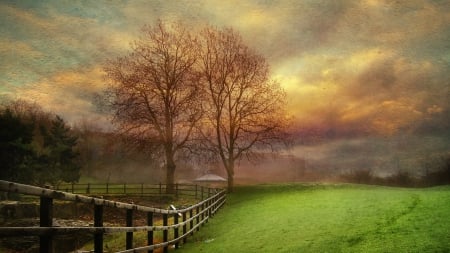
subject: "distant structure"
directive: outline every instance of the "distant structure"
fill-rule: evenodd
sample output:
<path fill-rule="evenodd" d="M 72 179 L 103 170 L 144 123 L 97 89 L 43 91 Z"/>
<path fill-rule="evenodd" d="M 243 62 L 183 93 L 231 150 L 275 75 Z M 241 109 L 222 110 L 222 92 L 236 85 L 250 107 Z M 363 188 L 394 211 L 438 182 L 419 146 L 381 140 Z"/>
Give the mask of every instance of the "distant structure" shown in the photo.
<path fill-rule="evenodd" d="M 226 185 L 227 180 L 224 178 L 215 174 L 209 172 L 195 179 L 194 182 L 197 183 L 211 187 L 222 187 Z"/>

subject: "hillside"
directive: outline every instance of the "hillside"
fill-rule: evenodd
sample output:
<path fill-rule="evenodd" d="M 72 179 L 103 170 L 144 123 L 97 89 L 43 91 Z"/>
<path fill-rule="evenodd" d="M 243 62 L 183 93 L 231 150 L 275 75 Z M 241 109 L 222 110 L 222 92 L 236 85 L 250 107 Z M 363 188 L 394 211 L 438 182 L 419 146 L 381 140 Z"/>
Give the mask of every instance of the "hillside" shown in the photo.
<path fill-rule="evenodd" d="M 411 189 L 356 185 L 320 185 L 290 184 L 288 185 L 267 185 L 238 187 L 235 193 L 229 195 L 227 205 L 198 233 L 187 244 L 182 246 L 180 253 L 196 252 L 448 252 L 450 248 L 450 186 L 421 189 Z"/>

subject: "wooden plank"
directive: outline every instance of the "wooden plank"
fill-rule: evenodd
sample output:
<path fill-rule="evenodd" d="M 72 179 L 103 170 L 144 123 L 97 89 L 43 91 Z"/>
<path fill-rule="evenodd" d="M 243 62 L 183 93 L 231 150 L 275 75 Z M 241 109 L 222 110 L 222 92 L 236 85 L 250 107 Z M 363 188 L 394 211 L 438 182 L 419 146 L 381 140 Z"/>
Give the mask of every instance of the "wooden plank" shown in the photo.
<path fill-rule="evenodd" d="M 186 234 L 187 228 L 187 221 L 186 223 L 187 214 L 188 213 L 184 212 L 182 214 L 182 219 L 183 223 L 184 223 L 182 232 L 183 238 L 183 244 L 187 243 L 186 242 L 186 237 L 183 236 Z"/>
<path fill-rule="evenodd" d="M 95 205 L 94 208 L 94 226 L 97 227 L 102 227 L 103 225 L 103 205 Z M 94 235 L 94 252 L 97 253 L 102 253 L 103 251 L 103 238 L 104 234 L 102 233 L 97 233 L 95 234 Z"/>
<path fill-rule="evenodd" d="M 148 245 L 152 245 L 154 244 L 153 235 L 153 229 L 152 231 L 148 231 L 147 235 Z M 153 226 L 153 214 L 152 212 L 148 212 L 147 215 L 147 225 L 149 226 Z M 147 253 L 152 253 L 153 251 L 153 249 L 151 249 L 147 251 L 149 252 Z"/>
<path fill-rule="evenodd" d="M 169 210 L 136 205 L 112 201 L 49 189 L 26 185 L 0 180 L 0 191 L 5 191 L 37 196 L 41 196 L 41 227 L 0 227 L 0 236 L 12 236 L 39 235 L 43 240 L 41 246 L 41 252 L 52 252 L 52 237 L 57 234 L 69 234 L 81 231 L 94 234 L 94 252 L 103 252 L 103 239 L 104 233 L 124 232 L 127 233 L 126 252 L 135 252 L 136 249 L 141 249 L 150 252 L 157 248 L 164 247 L 164 252 L 168 252 L 168 245 L 175 245 L 177 249 L 180 241 L 186 242 L 186 237 L 193 234 L 193 231 L 202 225 L 225 203 L 226 197 L 225 190 L 215 190 L 212 192 L 208 187 L 207 198 L 203 200 L 205 189 L 201 186 L 201 193 L 202 197 L 201 201 L 187 208 L 178 210 Z M 52 209 L 53 199 L 57 199 L 91 204 L 94 205 L 94 227 L 52 227 Z M 104 207 L 110 207 L 122 209 L 127 209 L 127 214 L 126 227 L 103 227 L 103 213 Z M 148 246 L 132 249 L 133 239 L 133 232 L 138 231 L 148 231 Z M 133 226 L 133 214 L 134 210 L 147 212 L 147 226 Z M 159 244 L 153 244 L 153 231 L 162 230 L 164 242 Z M 158 213 L 163 214 L 163 226 L 153 226 L 153 217 L 154 213 Z M 134 188 L 128 185 L 123 184 L 124 192 L 133 192 Z M 168 219 L 169 215 L 174 215 L 174 224 L 168 226 Z M 174 228 L 174 238 L 169 240 L 169 230 Z M 93 191 L 94 187 L 88 184 L 87 191 Z M 140 194 L 143 195 L 143 183 L 140 186 Z M 182 191 L 181 186 L 176 185 L 177 192 Z M 72 191 L 76 191 L 74 184 L 71 184 Z M 179 213 L 183 220 L 179 223 Z M 187 232 L 187 224 L 190 223 L 190 228 Z M 182 236 L 178 235 L 182 227 Z M 197 213 L 192 215 L 195 208 Z M 187 212 L 189 212 L 189 219 L 187 219 Z M 137 192 L 139 195 L 139 188 L 136 188 Z M 162 187 L 160 183 L 159 187 L 160 191 Z"/>
<path fill-rule="evenodd" d="M 163 230 L 163 241 L 164 243 L 168 242 L 168 230 Z M 163 214 L 163 226 L 167 226 L 168 224 L 168 216 L 167 214 Z M 168 246 L 167 244 L 164 248 L 164 253 L 168 253 Z"/>
<path fill-rule="evenodd" d="M 131 209 L 127 209 L 126 214 L 126 226 L 128 227 L 132 227 L 133 225 L 133 210 Z M 133 247 L 133 232 L 126 232 L 126 249 L 132 249 Z"/>
<path fill-rule="evenodd" d="M 53 215 L 53 199 L 51 198 L 45 197 L 41 197 L 40 200 L 40 227 L 52 227 Z M 41 235 L 40 238 L 40 253 L 52 253 L 53 251 L 53 237 L 50 233 L 49 235 Z"/>
<path fill-rule="evenodd" d="M 174 229 L 174 238 L 177 239 L 179 238 L 179 229 L 180 228 L 176 227 Z M 174 214 L 174 224 L 177 225 L 178 225 L 179 220 L 179 216 L 178 214 Z M 175 244 L 175 248 L 178 249 L 179 247 L 179 245 L 178 240 Z"/>

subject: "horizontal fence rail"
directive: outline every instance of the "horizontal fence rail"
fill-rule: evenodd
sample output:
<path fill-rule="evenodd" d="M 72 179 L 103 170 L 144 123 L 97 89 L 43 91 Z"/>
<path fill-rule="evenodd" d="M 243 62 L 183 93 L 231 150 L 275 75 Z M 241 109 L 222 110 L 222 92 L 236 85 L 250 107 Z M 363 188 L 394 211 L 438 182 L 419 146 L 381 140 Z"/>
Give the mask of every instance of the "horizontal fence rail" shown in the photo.
<path fill-rule="evenodd" d="M 55 190 L 0 180 L 0 191 L 36 196 L 40 197 L 40 227 L 0 227 L 0 236 L 4 237 L 11 236 L 40 236 L 40 252 L 53 252 L 53 238 L 57 235 L 72 234 L 81 232 L 93 235 L 94 243 L 94 252 L 103 252 L 103 238 L 105 234 L 118 233 L 126 233 L 125 250 L 120 252 L 153 252 L 154 249 L 163 248 L 164 252 L 168 252 L 169 245 L 174 245 L 177 249 L 180 242 L 185 243 L 188 236 L 199 230 L 200 226 L 208 221 L 224 204 L 226 200 L 226 195 L 225 190 L 206 188 L 206 194 L 203 187 L 195 187 L 196 190 L 201 189 L 201 200 L 197 203 L 186 208 L 178 209 L 164 209 L 133 204 L 126 203 Z M 94 206 L 94 227 L 56 227 L 52 225 L 53 215 L 53 200 L 62 200 L 88 204 Z M 126 209 L 126 227 L 121 227 L 117 226 L 113 227 L 109 227 L 103 226 L 103 211 L 105 207 L 122 209 Z M 147 246 L 137 247 L 133 247 L 133 233 L 141 231 L 147 232 Z M 136 212 L 143 212 L 147 214 L 147 226 L 133 226 L 133 218 Z M 154 232 L 162 231 L 162 242 L 154 244 Z M 158 226 L 153 224 L 155 214 L 161 215 L 163 224 Z M 173 232 L 171 238 L 169 238 L 169 231 Z M 169 220 L 173 223 L 169 225 Z"/>
<path fill-rule="evenodd" d="M 166 194 L 167 189 L 167 185 L 159 183 L 159 184 L 134 184 L 102 183 L 87 183 L 85 184 L 73 183 L 71 184 L 60 184 L 55 187 L 55 190 L 65 191 L 70 193 L 96 196 L 121 196 L 121 195 L 142 197 L 155 196 L 160 197 L 165 195 L 179 197 L 191 197 L 197 199 L 203 199 L 213 188 L 190 184 L 174 184 L 174 192 L 171 194 Z"/>

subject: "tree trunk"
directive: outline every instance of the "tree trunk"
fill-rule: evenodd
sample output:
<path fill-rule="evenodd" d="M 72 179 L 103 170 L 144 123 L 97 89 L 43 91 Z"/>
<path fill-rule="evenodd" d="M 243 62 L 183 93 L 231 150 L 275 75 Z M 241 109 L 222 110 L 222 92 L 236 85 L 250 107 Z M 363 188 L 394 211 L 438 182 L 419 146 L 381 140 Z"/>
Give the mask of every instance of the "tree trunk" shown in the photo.
<path fill-rule="evenodd" d="M 174 161 L 173 156 L 170 154 L 166 154 L 166 192 L 167 194 L 171 194 L 175 192 L 175 173 L 176 165 Z"/>
<path fill-rule="evenodd" d="M 233 192 L 234 180 L 234 179 L 233 175 L 228 174 L 228 189 L 227 187 L 228 193 L 229 193 Z"/>
<path fill-rule="evenodd" d="M 227 189 L 229 193 L 233 192 L 234 182 L 234 162 L 230 162 L 227 167 L 226 169 L 228 177 L 228 189 Z"/>

